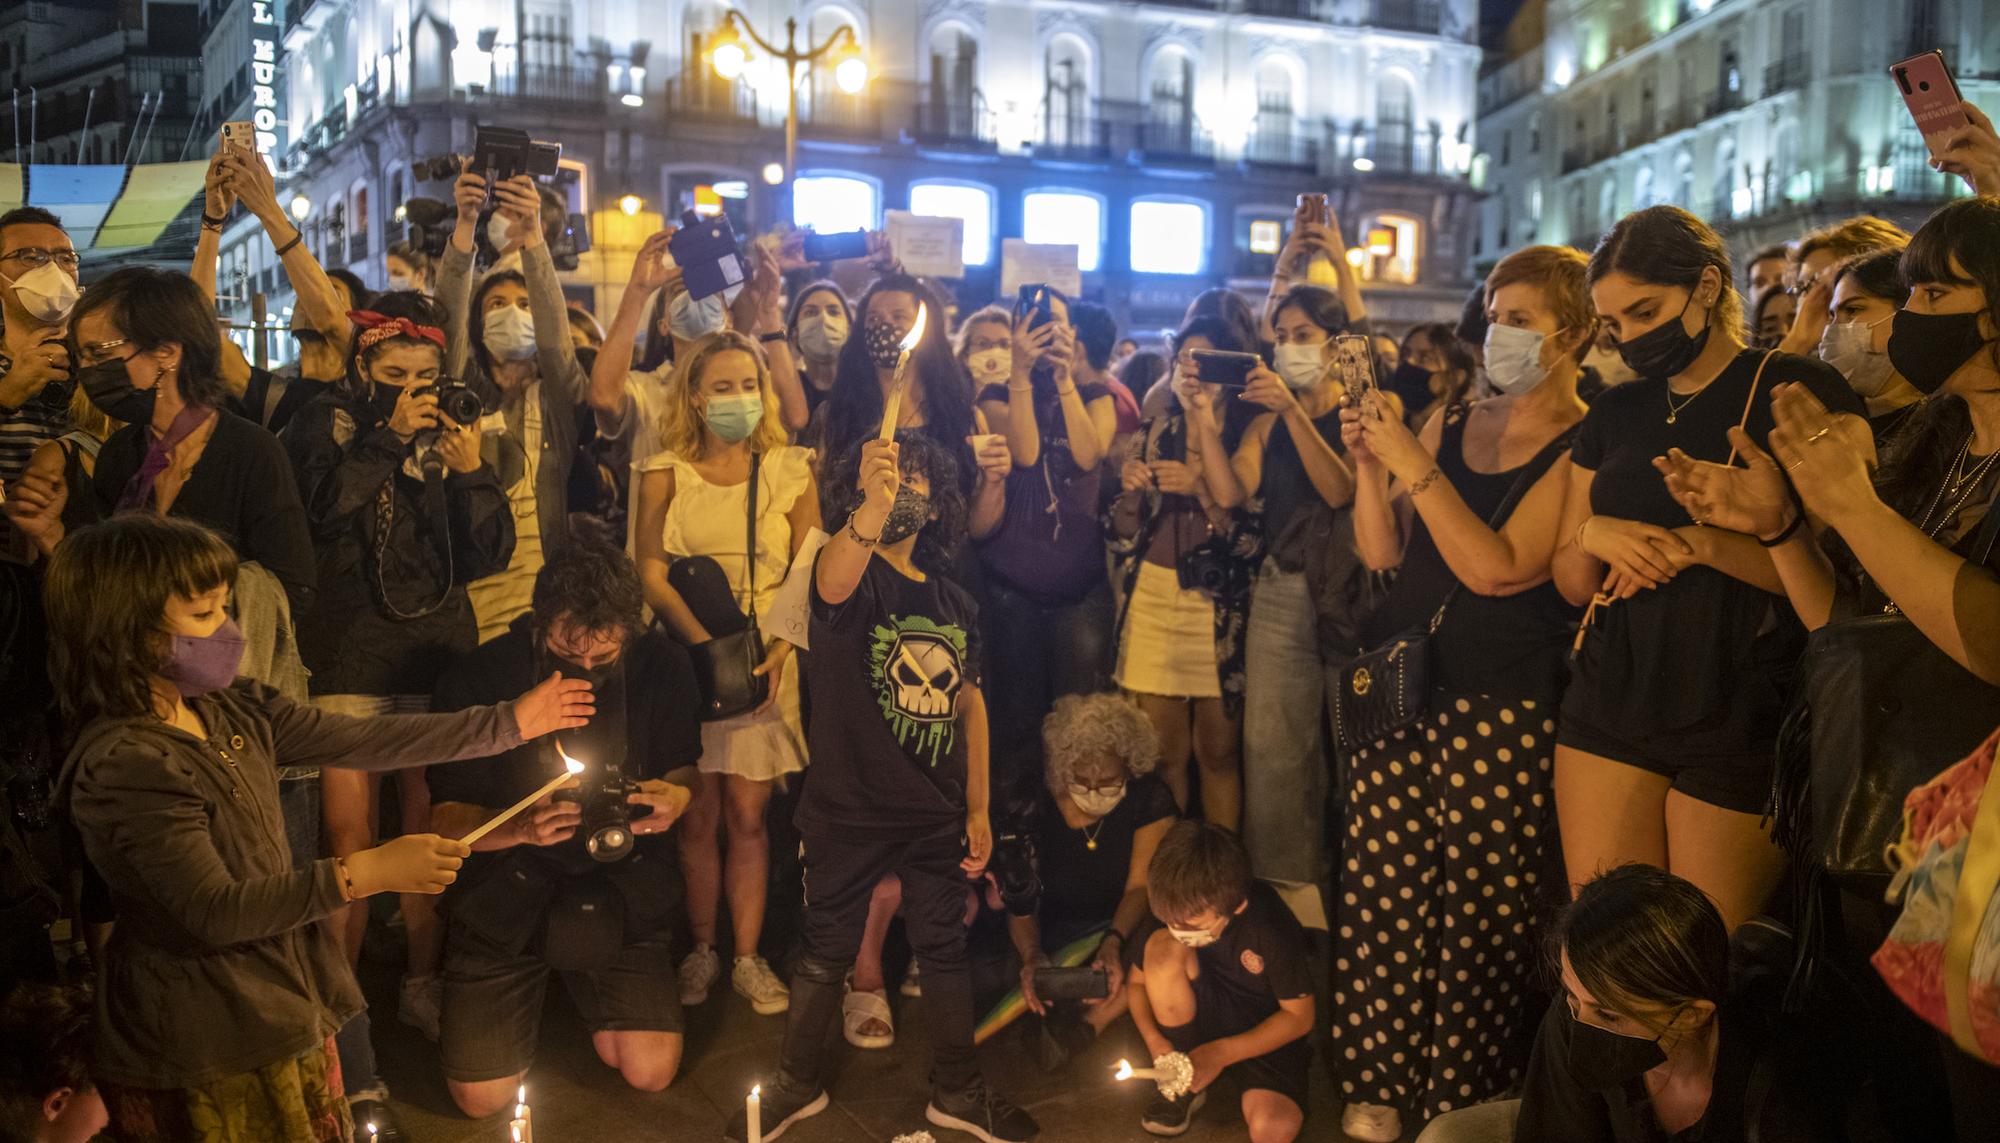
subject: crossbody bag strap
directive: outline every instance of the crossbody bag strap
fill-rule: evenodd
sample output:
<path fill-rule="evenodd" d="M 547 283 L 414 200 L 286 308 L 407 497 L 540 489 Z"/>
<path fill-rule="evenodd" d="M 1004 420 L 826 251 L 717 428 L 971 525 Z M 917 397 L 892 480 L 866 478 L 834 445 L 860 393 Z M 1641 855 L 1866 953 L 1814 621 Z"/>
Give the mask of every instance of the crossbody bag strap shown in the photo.
<path fill-rule="evenodd" d="M 1564 430 L 1544 446 L 1526 465 L 1510 487 L 1508 492 L 1487 522 L 1488 528 L 1497 532 L 1512 511 L 1536 481 L 1547 472 L 1555 457 L 1570 446 L 1576 428 L 1572 425 Z M 1427 632 L 1434 634 L 1441 624 L 1446 612 L 1462 588 L 1462 581 L 1454 575 L 1454 581 L 1429 623 Z"/>
<path fill-rule="evenodd" d="M 1996 544 L 2000 542 L 2000 488 L 1996 488 L 1996 493 L 1989 502 L 1973 545 L 1971 560 L 1975 567 L 1989 567 Z"/>
<path fill-rule="evenodd" d="M 1747 433 L 1747 423 L 1755 401 L 1765 370 L 1776 351 L 1767 349 L 1754 375 L 1737 428 Z M 1725 467 L 1734 467 L 1738 455 L 1736 447 L 1732 445 Z"/>
<path fill-rule="evenodd" d="M 757 567 L 757 533 L 758 517 L 757 508 L 760 477 L 761 453 L 753 452 L 747 499 L 746 546 L 749 590 L 748 627 L 754 631 L 757 627 L 756 571 Z"/>

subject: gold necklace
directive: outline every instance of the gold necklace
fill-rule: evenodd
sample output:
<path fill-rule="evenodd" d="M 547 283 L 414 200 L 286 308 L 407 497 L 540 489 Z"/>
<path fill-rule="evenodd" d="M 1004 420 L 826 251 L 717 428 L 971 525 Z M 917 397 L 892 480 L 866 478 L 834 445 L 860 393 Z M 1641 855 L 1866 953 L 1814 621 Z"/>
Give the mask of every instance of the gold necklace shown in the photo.
<path fill-rule="evenodd" d="M 1683 410 L 1703 393 L 1716 380 L 1712 378 L 1709 382 L 1705 383 L 1677 405 L 1670 387 L 1666 391 L 1666 400 L 1669 410 L 1665 422 L 1671 425 L 1677 422 L 1679 412 Z"/>
<path fill-rule="evenodd" d="M 1089 827 L 1084 827 L 1082 831 L 1086 836 L 1086 850 L 1093 851 L 1098 849 L 1097 837 L 1103 830 L 1106 818 L 1099 818 L 1094 831 Z"/>

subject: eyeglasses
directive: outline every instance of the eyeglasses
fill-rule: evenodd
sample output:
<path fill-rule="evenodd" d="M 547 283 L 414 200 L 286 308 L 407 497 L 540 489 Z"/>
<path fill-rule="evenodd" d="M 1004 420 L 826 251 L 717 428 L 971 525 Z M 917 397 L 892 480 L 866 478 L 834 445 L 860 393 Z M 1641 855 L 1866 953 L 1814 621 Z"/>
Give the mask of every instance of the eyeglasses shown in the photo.
<path fill-rule="evenodd" d="M 27 247 L 0 254 L 0 262 L 13 261 L 21 262 L 32 268 L 39 268 L 53 262 L 65 269 L 74 271 L 80 266 L 80 255 L 73 249 L 52 250 L 47 248 Z"/>
<path fill-rule="evenodd" d="M 1126 780 L 1121 779 L 1105 784 L 1092 784 L 1079 780 L 1072 780 L 1069 784 L 1072 793 L 1107 795 L 1118 795 L 1123 793 L 1127 784 Z"/>
<path fill-rule="evenodd" d="M 103 342 L 79 344 L 79 362 L 84 365 L 95 365 L 112 359 L 111 351 L 131 343 L 131 338 L 122 338 Z"/>

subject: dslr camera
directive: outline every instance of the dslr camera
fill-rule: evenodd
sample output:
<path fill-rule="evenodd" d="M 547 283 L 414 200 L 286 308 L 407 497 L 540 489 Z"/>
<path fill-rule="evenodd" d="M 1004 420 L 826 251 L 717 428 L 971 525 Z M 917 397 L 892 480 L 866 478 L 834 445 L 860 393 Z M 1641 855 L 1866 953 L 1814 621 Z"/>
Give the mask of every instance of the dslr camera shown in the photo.
<path fill-rule="evenodd" d="M 486 410 L 479 394 L 458 379 L 440 378 L 436 384 L 422 388 L 419 392 L 435 396 L 441 413 L 459 425 L 475 425 L 485 414 Z"/>
<path fill-rule="evenodd" d="M 1250 585 L 1248 570 L 1244 562 L 1236 558 L 1227 539 L 1216 537 L 1199 543 L 1185 552 L 1176 563 L 1177 580 L 1181 591 L 1199 590 L 1216 597 L 1230 596 L 1247 591 Z"/>
<path fill-rule="evenodd" d="M 650 815 L 652 807 L 630 803 L 626 798 L 639 791 L 638 785 L 626 779 L 621 765 L 613 761 L 587 768 L 577 788 L 557 792 L 556 799 L 577 802 L 582 813 L 577 835 L 584 838 L 586 850 L 595 861 L 608 864 L 624 859 L 632 852 L 636 840 L 631 828 L 632 819 Z"/>
<path fill-rule="evenodd" d="M 1003 903 L 1010 913 L 1022 915 L 1035 913 L 1040 900 L 1042 885 L 1039 877 L 1038 860 L 1033 835 L 1024 831 L 1000 833 L 995 837 L 989 867 Z"/>
<path fill-rule="evenodd" d="M 476 130 L 472 170 L 484 177 L 489 191 L 498 182 L 523 174 L 539 179 L 553 178 L 558 173 L 562 144 L 534 140 L 524 131 L 513 128 L 481 126 Z"/>

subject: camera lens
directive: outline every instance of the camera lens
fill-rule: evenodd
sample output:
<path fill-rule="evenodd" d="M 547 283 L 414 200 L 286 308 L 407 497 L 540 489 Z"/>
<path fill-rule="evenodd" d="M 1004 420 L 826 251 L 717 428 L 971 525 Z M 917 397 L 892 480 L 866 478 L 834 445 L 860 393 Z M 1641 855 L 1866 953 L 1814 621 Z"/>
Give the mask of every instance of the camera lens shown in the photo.
<path fill-rule="evenodd" d="M 622 825 L 610 824 L 595 830 L 587 839 L 586 848 L 592 858 L 600 862 L 611 862 L 623 858 L 633 847 L 633 834 Z"/>

